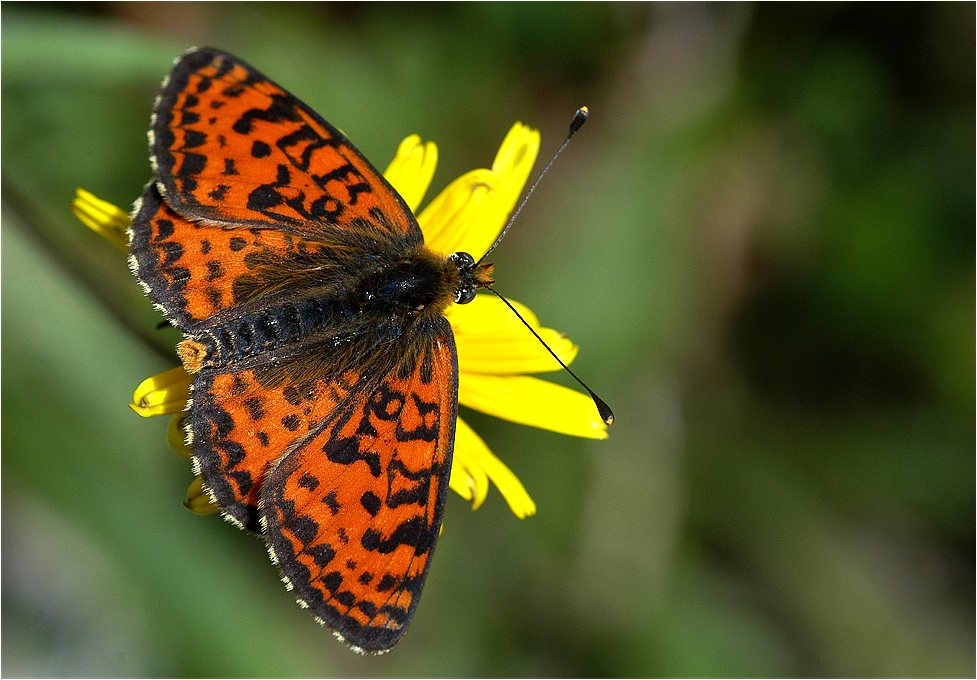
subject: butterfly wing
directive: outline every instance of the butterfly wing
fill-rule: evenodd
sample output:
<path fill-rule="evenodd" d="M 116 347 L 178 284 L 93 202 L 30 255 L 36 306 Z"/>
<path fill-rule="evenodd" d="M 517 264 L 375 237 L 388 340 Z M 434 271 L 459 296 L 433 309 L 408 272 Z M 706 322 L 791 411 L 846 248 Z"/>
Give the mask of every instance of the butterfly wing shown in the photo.
<path fill-rule="evenodd" d="M 360 374 L 352 370 L 331 381 L 322 379 L 298 385 L 290 384 L 266 385 L 259 369 L 239 370 L 203 370 L 196 376 L 192 387 L 193 401 L 187 417 L 187 427 L 191 436 L 195 473 L 202 477 L 205 487 L 227 518 L 253 531 L 260 532 L 258 508 L 263 484 L 272 465 L 300 441 L 324 423 L 360 381 Z"/>
<path fill-rule="evenodd" d="M 206 320 L 240 303 L 241 291 L 264 277 L 263 263 L 274 257 L 288 261 L 322 250 L 321 244 L 295 234 L 271 229 L 233 229 L 188 220 L 172 209 L 162 197 L 155 183 L 149 183 L 136 207 L 131 229 L 130 266 L 158 308 L 181 329 L 193 331 Z"/>
<path fill-rule="evenodd" d="M 247 64 L 230 55 L 212 48 L 199 48 L 184 54 L 175 64 L 155 105 L 151 141 L 151 152 L 162 193 L 174 211 L 193 221 L 205 220 L 238 227 L 269 228 L 308 234 L 325 226 L 339 228 L 366 221 L 419 243 L 421 233 L 407 206 L 376 169 L 349 143 L 345 136 L 291 94 Z"/>
<path fill-rule="evenodd" d="M 439 532 L 447 493 L 457 407 L 457 357 L 450 325 L 439 317 L 424 334 L 415 355 L 370 389 L 356 391 L 329 419 L 282 457 L 265 479 L 261 495 L 261 514 L 269 550 L 298 599 L 351 646 L 362 651 L 379 652 L 390 648 L 400 639 L 416 607 Z"/>
<path fill-rule="evenodd" d="M 424 240 L 415 219 L 397 193 L 345 137 L 295 97 L 242 61 L 218 50 L 203 48 L 189 51 L 176 62 L 155 105 L 149 144 L 156 174 L 135 208 L 131 232 L 131 265 L 155 304 L 183 330 L 194 330 L 200 322 L 240 303 L 240 291 L 260 289 L 269 268 L 260 266 L 272 255 L 286 261 L 318 251 L 324 243 L 342 242 L 350 231 L 371 233 L 405 249 Z"/>
<path fill-rule="evenodd" d="M 340 352 L 329 365 L 312 353 L 318 341 L 306 342 L 297 355 L 255 356 L 249 363 L 205 366 L 195 377 L 188 420 L 197 471 L 226 516 L 255 530 L 260 516 L 269 550 L 300 599 L 354 647 L 379 652 L 397 642 L 414 610 L 440 524 L 446 494 L 457 404 L 457 358 L 449 324 L 439 317 L 378 352 Z M 423 242 L 417 222 L 394 190 L 336 129 L 255 69 L 225 53 L 206 48 L 188 52 L 176 62 L 155 107 L 150 144 L 155 174 L 135 212 L 132 228 L 132 265 L 152 300 L 187 333 L 215 330 L 229 319 L 240 320 L 287 295 L 342 294 L 342 272 L 358 276 L 350 261 L 372 261 L 378 247 L 387 255 Z M 379 347 L 366 327 L 349 336 L 365 338 L 364 349 Z M 332 268 L 330 287 L 309 281 Z M 332 359 L 341 342 L 319 346 Z"/>

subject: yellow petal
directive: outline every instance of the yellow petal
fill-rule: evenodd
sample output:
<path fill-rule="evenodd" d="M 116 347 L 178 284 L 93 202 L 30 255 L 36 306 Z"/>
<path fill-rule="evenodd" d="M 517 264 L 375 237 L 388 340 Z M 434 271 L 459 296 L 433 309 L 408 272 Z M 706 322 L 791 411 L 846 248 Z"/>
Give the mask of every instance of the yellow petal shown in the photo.
<path fill-rule="evenodd" d="M 220 508 L 212 502 L 209 496 L 203 489 L 202 479 L 197 476 L 187 489 L 186 499 L 184 505 L 193 512 L 202 516 L 210 515 L 218 512 Z"/>
<path fill-rule="evenodd" d="M 181 413 L 172 418 L 168 427 L 167 434 L 167 442 L 171 450 L 182 457 L 188 459 L 192 458 L 192 452 L 190 447 L 187 443 L 187 435 L 184 426 L 185 414 Z"/>
<path fill-rule="evenodd" d="M 458 492 L 457 486 L 464 486 L 471 494 L 459 493 L 467 500 L 472 500 L 474 510 L 479 507 L 487 495 L 486 477 L 497 487 L 511 510 L 520 519 L 533 515 L 536 511 L 536 506 L 523 485 L 511 470 L 495 456 L 484 442 L 467 423 L 459 418 L 456 422 L 456 433 L 453 468 L 451 478 L 451 488 Z M 455 482 L 455 467 L 460 467 L 464 472 L 459 474 L 460 480 Z"/>
<path fill-rule="evenodd" d="M 538 154 L 540 143 L 540 135 L 539 131 L 517 122 L 510 130 L 501 145 L 492 166 L 492 171 L 505 179 L 497 198 L 497 208 L 502 213 L 498 228 L 500 232 L 509 214 L 513 210 L 534 165 Z"/>
<path fill-rule="evenodd" d="M 100 199 L 84 189 L 77 188 L 75 197 L 71 205 L 72 213 L 88 227 L 122 249 L 128 249 L 128 236 L 127 231 L 130 224 L 130 219 L 127 213 L 110 202 Z"/>
<path fill-rule="evenodd" d="M 489 486 L 488 478 L 483 468 L 476 463 L 476 456 L 471 455 L 470 451 L 480 445 L 484 445 L 471 428 L 464 424 L 459 417 L 456 421 L 456 428 L 453 459 L 449 482 L 449 487 L 464 499 L 471 502 L 473 510 L 479 508 L 487 497 Z"/>
<path fill-rule="evenodd" d="M 595 405 L 588 395 L 556 384 L 528 376 L 492 376 L 459 372 L 459 403 L 491 415 L 518 423 L 573 436 L 596 439 L 607 439 L 606 425 L 601 419 Z"/>
<path fill-rule="evenodd" d="M 538 154 L 540 139 L 539 131 L 516 122 L 503 141 L 490 170 L 474 170 L 454 181 L 419 214 L 418 219 L 424 233 L 426 243 L 434 250 L 445 253 L 467 251 L 477 259 L 489 248 L 503 228 L 521 193 Z"/>
<path fill-rule="evenodd" d="M 451 323 L 455 333 L 482 332 L 493 332 L 497 329 L 509 326 L 524 328 L 516 316 L 505 304 L 502 300 L 490 294 L 480 294 L 467 305 L 451 305 L 445 314 Z M 535 328 L 539 327 L 539 319 L 531 309 L 522 303 L 509 299 L 521 316 L 531 325 Z"/>
<path fill-rule="evenodd" d="M 438 160 L 437 145 L 431 141 L 423 142 L 420 136 L 415 134 L 403 139 L 393 160 L 383 174 L 386 179 L 405 201 L 412 212 L 416 212 L 432 181 Z"/>
<path fill-rule="evenodd" d="M 491 295 L 479 295 L 468 305 L 451 305 L 447 314 L 455 335 L 460 369 L 467 372 L 503 375 L 557 371 L 562 368 L 532 333 L 500 299 Z M 578 348 L 570 339 L 554 329 L 541 327 L 536 316 L 523 304 L 510 300 L 522 316 L 550 348 L 568 365 L 577 356 Z"/>
<path fill-rule="evenodd" d="M 185 407 L 189 397 L 189 387 L 192 379 L 181 366 L 150 377 L 143 381 L 134 392 L 130 408 L 143 417 L 168 414 L 175 414 L 181 412 Z"/>
<path fill-rule="evenodd" d="M 487 212 L 501 180 L 489 170 L 479 169 L 468 172 L 452 182 L 418 215 L 418 221 L 424 234 L 426 245 L 437 252 L 447 254 L 461 250 L 475 254 L 476 259 L 489 247 L 498 233 L 479 232 L 482 213 Z"/>

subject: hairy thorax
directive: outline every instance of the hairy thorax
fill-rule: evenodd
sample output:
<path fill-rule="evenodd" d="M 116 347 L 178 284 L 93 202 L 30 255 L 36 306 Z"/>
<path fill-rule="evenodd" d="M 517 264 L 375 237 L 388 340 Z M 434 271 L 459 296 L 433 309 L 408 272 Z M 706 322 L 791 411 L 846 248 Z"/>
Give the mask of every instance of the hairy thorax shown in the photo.
<path fill-rule="evenodd" d="M 428 315 L 440 315 L 453 300 L 461 282 L 460 270 L 451 259 L 435 253 L 422 246 L 408 256 L 376 271 L 366 273 L 359 281 L 354 298 L 363 311 L 409 316 L 421 314 Z"/>

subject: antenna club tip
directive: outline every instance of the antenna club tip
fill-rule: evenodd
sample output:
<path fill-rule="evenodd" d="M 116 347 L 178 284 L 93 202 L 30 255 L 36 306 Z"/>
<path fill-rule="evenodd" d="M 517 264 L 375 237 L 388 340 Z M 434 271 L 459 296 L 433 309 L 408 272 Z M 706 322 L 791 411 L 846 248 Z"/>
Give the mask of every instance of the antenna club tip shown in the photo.
<path fill-rule="evenodd" d="M 615 418 L 614 413 L 606 403 L 598 397 L 592 393 L 590 393 L 598 410 L 598 412 L 603 422 L 608 426 L 613 425 Z"/>
<path fill-rule="evenodd" d="M 589 108 L 586 106 L 581 106 L 575 113 L 570 125 L 570 133 L 571 135 L 578 131 L 588 119 L 589 113 Z"/>

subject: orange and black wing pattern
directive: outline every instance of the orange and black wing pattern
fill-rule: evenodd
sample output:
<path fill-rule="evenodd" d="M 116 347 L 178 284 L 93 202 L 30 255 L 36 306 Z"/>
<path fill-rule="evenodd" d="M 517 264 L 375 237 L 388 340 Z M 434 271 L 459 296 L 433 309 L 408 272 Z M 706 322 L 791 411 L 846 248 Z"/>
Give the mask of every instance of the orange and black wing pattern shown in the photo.
<path fill-rule="evenodd" d="M 424 241 L 415 219 L 394 189 L 340 132 L 292 95 L 247 64 L 217 49 L 193 49 L 177 60 L 155 104 L 150 137 L 150 154 L 156 173 L 133 212 L 130 265 L 153 300 L 175 324 L 185 329 L 240 302 L 234 291 L 255 287 L 256 269 L 272 255 L 290 257 L 318 251 L 323 243 L 345 242 L 347 233 L 366 231 L 389 240 L 390 245 L 408 248 Z"/>
<path fill-rule="evenodd" d="M 416 607 L 441 526 L 447 492 L 457 412 L 457 357 L 450 325 L 440 317 L 416 333 L 411 345 L 398 347 L 400 359 L 382 375 L 370 373 L 383 362 L 366 362 L 361 372 L 352 369 L 333 379 L 265 387 L 263 369 L 200 371 L 193 384 L 193 404 L 188 417 L 197 469 L 227 517 L 264 535 L 272 557 L 299 601 L 357 651 L 382 652 L 400 640 Z"/>
<path fill-rule="evenodd" d="M 242 302 L 243 292 L 251 289 L 266 268 L 261 264 L 274 258 L 293 260 L 322 250 L 321 244 L 291 232 L 270 229 L 234 228 L 192 221 L 175 211 L 161 195 L 156 183 L 149 183 L 134 211 L 130 245 L 130 266 L 156 305 L 175 325 L 185 330 L 193 330 L 208 319 Z"/>
<path fill-rule="evenodd" d="M 160 187 L 172 208 L 191 221 L 205 220 L 228 225 L 315 233 L 319 227 L 339 228 L 361 221 L 376 221 L 410 239 L 420 241 L 420 232 L 408 208 L 380 174 L 341 133 L 291 94 L 249 65 L 219 50 L 203 48 L 190 51 L 179 59 L 164 84 L 155 107 L 151 131 L 151 155 Z"/>
<path fill-rule="evenodd" d="M 149 138 L 154 175 L 133 212 L 130 265 L 155 304 L 184 332 L 194 360 L 181 359 L 194 376 L 186 420 L 196 471 L 227 519 L 263 534 L 271 555 L 299 600 L 357 651 L 381 652 L 396 644 L 414 612 L 440 528 L 449 476 L 457 406 L 457 357 L 450 325 L 440 312 L 418 313 L 428 303 L 434 311 L 445 308 L 458 268 L 424 250 L 420 227 L 400 197 L 343 135 L 290 94 L 239 59 L 205 47 L 188 52 L 176 62 L 156 104 Z"/>
<path fill-rule="evenodd" d="M 448 323 L 442 318 L 439 330 L 428 338 L 416 359 L 387 376 L 372 389 L 358 391 L 296 449 L 287 453 L 267 476 L 262 489 L 261 514 L 270 551 L 301 604 L 336 631 L 336 635 L 360 651 L 375 652 L 387 650 L 400 639 L 416 607 L 440 529 L 448 486 L 456 416 L 457 375 L 454 343 Z"/>

